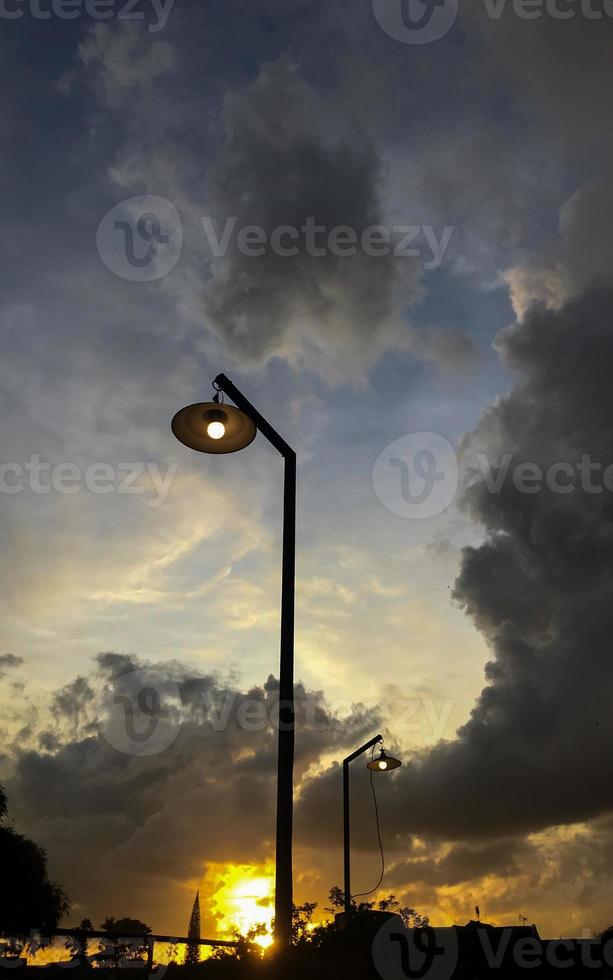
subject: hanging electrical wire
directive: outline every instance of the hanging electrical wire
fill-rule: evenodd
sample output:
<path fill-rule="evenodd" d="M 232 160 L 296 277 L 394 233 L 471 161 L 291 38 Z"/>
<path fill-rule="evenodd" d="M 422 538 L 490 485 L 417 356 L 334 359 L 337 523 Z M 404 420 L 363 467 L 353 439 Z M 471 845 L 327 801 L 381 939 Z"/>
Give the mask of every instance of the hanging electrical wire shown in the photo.
<path fill-rule="evenodd" d="M 383 880 L 385 873 L 385 857 L 381 834 L 378 805 L 374 783 L 374 773 L 372 769 L 370 772 L 370 783 L 374 807 L 378 842 L 381 860 L 381 873 L 378 881 L 375 887 L 369 891 L 350 896 L 351 900 L 371 895 L 377 892 Z M 371 762 L 374 758 L 374 754 L 375 746 L 372 747 L 371 754 Z"/>

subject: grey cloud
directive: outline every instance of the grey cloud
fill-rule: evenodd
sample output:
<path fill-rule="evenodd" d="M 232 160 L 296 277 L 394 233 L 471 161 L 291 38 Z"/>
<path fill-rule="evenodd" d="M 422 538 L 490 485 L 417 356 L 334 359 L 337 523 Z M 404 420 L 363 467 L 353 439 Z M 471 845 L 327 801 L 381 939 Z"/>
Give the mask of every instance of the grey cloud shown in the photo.
<path fill-rule="evenodd" d="M 470 716 L 453 741 L 439 743 L 432 751 L 415 755 L 389 783 L 386 793 L 388 847 L 402 851 L 410 842 L 410 834 L 451 841 L 515 836 L 558 825 L 594 819 L 613 810 L 613 791 L 606 775 L 613 763 L 613 661 L 610 654 L 613 620 L 610 585 L 613 562 L 613 493 L 586 493 L 580 486 L 570 495 L 555 494 L 545 488 L 538 495 L 520 493 L 509 478 L 498 493 L 491 493 L 474 457 L 486 451 L 494 469 L 504 453 L 512 453 L 516 464 L 529 461 L 544 467 L 561 460 L 577 464 L 585 453 L 605 465 L 613 464 L 613 388 L 610 383 L 610 365 L 613 358 L 613 293 L 604 290 L 586 294 L 557 312 L 535 306 L 520 324 L 503 332 L 498 344 L 508 365 L 520 377 L 510 393 L 486 411 L 476 431 L 464 440 L 465 508 L 484 528 L 486 539 L 482 545 L 465 549 L 454 595 L 488 641 L 493 657 L 486 667 L 486 684 Z M 338 775 L 330 770 L 304 795 L 302 820 L 333 803 Z"/>
<path fill-rule="evenodd" d="M 514 834 L 594 818 L 613 809 L 613 792 L 605 774 L 613 763 L 613 724 L 611 710 L 613 667 L 610 650 L 613 627 L 610 586 L 613 557 L 613 498 L 610 492 L 591 494 L 578 487 L 571 495 L 554 494 L 546 489 L 535 495 L 519 493 L 509 479 L 499 494 L 490 493 L 482 476 L 470 467 L 464 501 L 469 511 L 485 528 L 486 540 L 481 547 L 466 549 L 454 594 L 484 634 L 494 655 L 486 670 L 487 683 L 470 717 L 453 742 L 443 743 L 402 770 L 395 784 L 398 811 L 404 814 L 400 828 L 452 838 Z M 489 409 L 464 447 L 465 461 L 486 446 L 493 464 L 505 452 L 513 452 L 516 462 L 533 461 L 545 467 L 558 459 L 576 464 L 585 453 L 605 465 L 613 461 L 611 362 L 613 354 L 613 293 L 602 291 L 586 294 L 557 312 L 535 307 L 519 325 L 506 331 L 499 341 L 502 354 L 520 379 L 509 394 Z"/>
<path fill-rule="evenodd" d="M 610 70 L 610 17 L 590 18 L 583 15 L 580 4 L 572 4 L 575 16 L 563 20 L 550 16 L 545 9 L 537 19 L 528 20 L 517 16 L 510 1 L 500 19 L 488 17 L 484 4 L 462 5 L 461 25 L 481 36 L 485 44 L 479 68 L 501 79 L 516 105 L 524 106 L 532 120 L 545 127 L 563 153 L 565 164 L 585 164 L 596 147 L 600 158 L 607 155 L 612 146 L 609 128 L 606 124 L 608 113 L 607 106 L 613 94 L 613 81 Z"/>
<path fill-rule="evenodd" d="M 432 361 L 449 374 L 466 373 L 477 368 L 479 360 L 478 351 L 473 341 L 465 331 L 460 329 L 452 330 L 444 330 L 434 327 L 430 327 L 417 332 L 416 341 L 416 352 L 428 360 Z"/>
<path fill-rule="evenodd" d="M 291 259 L 268 252 L 257 258 L 244 256 L 233 245 L 226 256 L 213 262 L 213 278 L 206 291 L 206 311 L 213 328 L 221 333 L 228 347 L 256 363 L 278 354 L 328 375 L 359 379 L 387 347 L 406 347 L 411 341 L 409 327 L 400 320 L 404 308 L 417 297 L 420 272 L 415 259 L 368 256 L 362 253 L 344 258 L 329 254 L 315 259 L 303 250 Z M 383 220 L 380 199 L 381 163 L 367 136 L 342 125 L 340 133 L 332 133 L 322 121 L 327 103 L 302 80 L 297 70 L 286 61 L 264 66 L 250 89 L 227 97 L 224 114 L 226 141 L 219 160 L 209 174 L 209 208 L 221 231 L 227 218 L 237 216 L 237 228 L 256 224 L 269 232 L 283 224 L 300 229 L 309 216 L 328 230 L 344 224 L 359 233 Z"/>
<path fill-rule="evenodd" d="M 173 662 L 152 664 L 129 655 L 102 653 L 86 680 L 79 678 L 53 695 L 51 720 L 44 729 L 38 724 L 31 733 L 31 747 L 16 743 L 9 747 L 7 789 L 15 823 L 49 850 L 55 874 L 78 904 L 97 917 L 119 904 L 126 890 L 138 895 L 143 917 L 157 914 L 157 881 L 182 882 L 203 876 L 209 863 L 255 864 L 269 859 L 273 852 L 276 773 L 276 731 L 273 712 L 278 701 L 278 682 L 272 677 L 263 685 L 244 692 L 213 675 L 200 674 Z M 136 669 L 144 684 L 164 691 L 169 684 L 180 692 L 179 702 L 163 703 L 174 730 L 170 745 L 154 756 L 136 757 L 117 751 L 105 738 L 109 696 L 117 679 Z M 347 745 L 362 740 L 380 723 L 376 713 L 359 708 L 342 721 L 329 711 L 322 694 L 296 686 L 299 732 L 296 757 L 297 781 L 325 751 L 343 755 Z M 260 706 L 266 722 L 255 730 L 243 725 L 247 705 Z M 317 820 L 322 826 L 329 818 L 322 812 Z"/>
<path fill-rule="evenodd" d="M 413 858 L 395 865 L 390 872 L 388 884 L 392 887 L 418 882 L 437 887 L 450 887 L 491 875 L 510 877 L 520 873 L 524 864 L 530 860 L 534 866 L 539 860 L 538 850 L 534 845 L 524 840 L 510 838 L 477 845 L 467 844 L 456 844 L 442 857 L 425 856 Z"/>
<path fill-rule="evenodd" d="M 475 847 L 468 845 L 457 845 L 450 850 L 448 854 L 437 863 L 437 869 L 444 884 L 452 885 L 491 874 L 502 876 L 509 876 L 519 873 L 520 861 L 524 861 L 528 858 L 534 859 L 537 848 L 524 841 L 502 840 Z"/>
<path fill-rule="evenodd" d="M 234 82 L 218 122 L 196 128 L 185 112 L 185 74 L 174 54 L 177 38 L 167 43 L 138 33 L 131 27 L 101 31 L 99 27 L 84 38 L 79 50 L 86 83 L 93 83 L 104 110 L 112 109 L 125 123 L 108 164 L 108 177 L 121 196 L 142 192 L 143 186 L 170 199 L 178 208 L 184 224 L 184 250 L 177 268 L 161 284 L 163 293 L 177 306 L 184 331 L 211 354 L 219 352 L 257 369 L 276 357 L 317 372 L 330 382 L 364 383 L 369 369 L 390 349 L 410 350 L 450 370 L 463 369 L 470 352 L 464 338 L 454 346 L 449 340 L 416 337 L 404 315 L 422 295 L 424 262 L 431 259 L 431 245 L 422 240 L 423 257 L 353 255 L 312 257 L 303 250 L 295 257 L 283 257 L 270 250 L 258 257 L 242 255 L 233 236 L 227 255 L 212 260 L 200 218 L 211 218 L 220 236 L 227 220 L 236 219 L 235 233 L 252 224 L 270 232 L 285 224 L 300 229 L 309 217 L 328 229 L 346 225 L 359 235 L 371 225 L 411 225 L 417 221 L 412 201 L 392 210 L 384 200 L 387 164 L 367 125 L 357 124 L 355 115 L 346 112 L 342 93 L 322 93 L 304 80 L 303 73 L 287 59 L 264 65 L 251 85 Z M 218 105 L 207 107 L 207 115 L 217 119 Z"/>
<path fill-rule="evenodd" d="M 0 678 L 4 677 L 9 670 L 17 668 L 21 666 L 25 663 L 24 659 L 10 653 L 0 655 Z"/>
<path fill-rule="evenodd" d="M 605 167 L 605 172 L 582 183 L 561 205 L 559 215 L 559 235 L 531 263 L 508 270 L 505 276 L 510 288 L 512 301 L 517 315 L 523 316 L 531 304 L 543 302 L 552 309 L 560 309 L 568 299 L 589 289 L 610 288 L 613 281 L 610 260 L 613 249 L 613 196 L 611 192 L 611 167 Z"/>
<path fill-rule="evenodd" d="M 487 17 L 483 4 L 464 4 L 461 17 L 462 25 L 484 41 L 483 57 L 475 64 L 483 79 L 495 78 L 516 110 L 521 113 L 521 155 L 537 153 L 541 163 L 536 163 L 538 201 L 534 201 L 534 215 L 539 215 L 540 229 L 533 227 L 533 234 L 520 243 L 525 251 L 523 267 L 526 277 L 539 270 L 532 287 L 537 300 L 545 290 L 561 300 L 602 284 L 610 286 L 613 145 L 608 107 L 613 96 L 613 80 L 610 69 L 610 16 L 602 10 L 602 4 L 585 5 L 579 3 L 566 5 L 572 16 L 555 17 L 543 6 L 540 15 L 530 20 L 517 16 L 510 0 L 500 18 Z M 543 222 L 545 201 L 559 213 L 559 227 L 551 220 Z"/>
<path fill-rule="evenodd" d="M 159 39 L 154 40 L 143 33 L 138 24 L 126 23 L 116 30 L 110 29 L 108 24 L 98 24 L 84 37 L 79 46 L 79 59 L 97 80 L 110 107 L 116 109 L 120 107 L 122 99 L 129 98 L 133 91 L 146 89 L 161 76 L 166 74 L 174 67 L 175 53 L 172 45 Z"/>
<path fill-rule="evenodd" d="M 589 287 L 612 286 L 611 257 L 613 250 L 613 195 L 611 191 L 611 168 L 605 174 L 585 182 L 563 205 L 560 215 L 560 226 L 561 244 L 559 261 L 565 272 L 569 288 L 574 295 Z"/>

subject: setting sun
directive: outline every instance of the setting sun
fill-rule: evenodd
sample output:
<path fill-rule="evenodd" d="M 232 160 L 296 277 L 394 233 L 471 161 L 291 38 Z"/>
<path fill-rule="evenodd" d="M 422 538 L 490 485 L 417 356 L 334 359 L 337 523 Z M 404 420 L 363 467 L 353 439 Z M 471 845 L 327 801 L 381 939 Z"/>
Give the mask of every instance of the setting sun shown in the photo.
<path fill-rule="evenodd" d="M 218 933 L 231 935 L 236 931 L 245 936 L 250 930 L 261 926 L 264 931 L 254 940 L 263 950 L 268 949 L 273 944 L 272 923 L 274 912 L 274 876 L 271 868 L 245 865 L 234 865 L 226 868 L 218 877 L 219 886 L 212 896 L 213 913 L 217 918 Z"/>

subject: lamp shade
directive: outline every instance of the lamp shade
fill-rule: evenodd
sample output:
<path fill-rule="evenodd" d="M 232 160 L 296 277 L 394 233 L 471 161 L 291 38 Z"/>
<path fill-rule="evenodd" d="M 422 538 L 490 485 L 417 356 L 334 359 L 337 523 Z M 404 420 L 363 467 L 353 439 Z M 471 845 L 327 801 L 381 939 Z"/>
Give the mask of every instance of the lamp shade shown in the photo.
<path fill-rule="evenodd" d="M 251 418 L 234 406 L 210 402 L 191 405 L 180 410 L 172 420 L 172 432 L 181 443 L 196 451 L 212 454 L 229 454 L 243 449 L 255 439 L 258 430 Z"/>
<path fill-rule="evenodd" d="M 367 768 L 374 772 L 387 772 L 399 768 L 402 764 L 399 760 L 387 755 L 383 749 L 382 749 L 378 758 L 373 760 L 368 764 Z"/>

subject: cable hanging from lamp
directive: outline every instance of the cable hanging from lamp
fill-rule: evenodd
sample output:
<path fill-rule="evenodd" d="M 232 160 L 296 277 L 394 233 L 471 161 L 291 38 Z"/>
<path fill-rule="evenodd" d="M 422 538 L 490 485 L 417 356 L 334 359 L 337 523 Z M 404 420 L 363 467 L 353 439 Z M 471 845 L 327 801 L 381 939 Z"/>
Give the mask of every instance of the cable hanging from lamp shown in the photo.
<path fill-rule="evenodd" d="M 370 783 L 373 800 L 375 815 L 378 842 L 381 859 L 381 872 L 379 880 L 374 888 L 364 893 L 360 893 L 350 896 L 351 901 L 358 898 L 367 897 L 377 892 L 382 883 L 385 873 L 385 858 L 381 835 L 378 805 L 373 777 L 375 773 L 370 769 Z M 371 762 L 374 758 L 374 754 L 375 746 L 373 745 L 371 752 Z"/>

